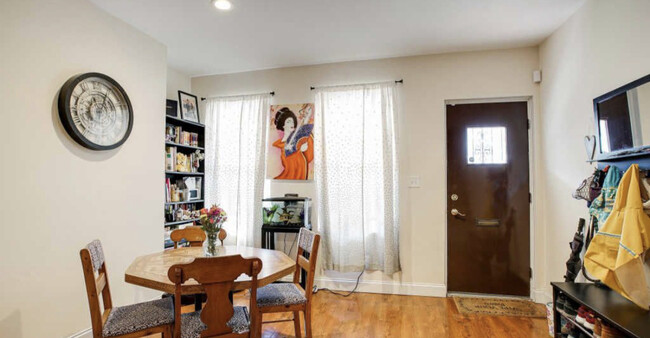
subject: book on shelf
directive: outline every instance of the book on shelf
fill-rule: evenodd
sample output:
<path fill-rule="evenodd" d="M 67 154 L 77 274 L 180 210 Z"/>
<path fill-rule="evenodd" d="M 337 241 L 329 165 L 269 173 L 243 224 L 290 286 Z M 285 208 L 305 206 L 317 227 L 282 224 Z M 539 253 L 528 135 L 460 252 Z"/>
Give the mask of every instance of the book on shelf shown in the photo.
<path fill-rule="evenodd" d="M 176 147 L 166 147 L 165 162 L 165 170 L 168 171 L 174 171 L 176 154 Z"/>
<path fill-rule="evenodd" d="M 170 202 L 171 200 L 171 188 L 170 179 L 168 178 L 166 178 L 165 187 L 165 192 L 166 202 Z"/>
<path fill-rule="evenodd" d="M 178 151 L 177 147 L 172 146 L 166 147 L 165 154 L 165 170 L 170 171 L 191 173 L 198 172 L 194 169 L 196 169 L 200 162 L 198 155 L 194 151 L 188 154 Z"/>
<path fill-rule="evenodd" d="M 166 133 L 165 138 L 166 142 L 170 142 L 182 145 L 198 147 L 198 141 L 199 137 L 198 133 L 183 131 L 182 127 L 180 126 L 166 125 Z"/>

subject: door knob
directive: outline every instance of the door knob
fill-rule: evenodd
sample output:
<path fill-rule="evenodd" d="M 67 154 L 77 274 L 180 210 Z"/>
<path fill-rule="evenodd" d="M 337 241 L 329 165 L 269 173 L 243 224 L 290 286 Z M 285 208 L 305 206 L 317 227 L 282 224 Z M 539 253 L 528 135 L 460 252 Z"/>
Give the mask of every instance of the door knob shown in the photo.
<path fill-rule="evenodd" d="M 460 216 L 465 217 L 466 215 L 460 212 L 456 209 L 455 208 L 451 210 L 451 214 L 454 216 Z"/>

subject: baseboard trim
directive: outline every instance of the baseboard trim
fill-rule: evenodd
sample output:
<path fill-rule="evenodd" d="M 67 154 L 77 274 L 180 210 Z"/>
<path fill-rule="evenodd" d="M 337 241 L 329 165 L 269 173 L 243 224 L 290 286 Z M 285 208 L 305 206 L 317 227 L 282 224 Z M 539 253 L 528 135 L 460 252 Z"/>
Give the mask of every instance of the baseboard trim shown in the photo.
<path fill-rule="evenodd" d="M 531 293 L 531 297 L 534 302 L 538 303 L 545 304 L 552 301 L 552 296 L 544 290 L 542 289 L 533 289 Z"/>
<path fill-rule="evenodd" d="M 92 338 L 92 328 L 87 328 L 68 337 L 69 338 Z"/>
<path fill-rule="evenodd" d="M 446 287 L 444 284 L 424 283 L 405 283 L 386 281 L 360 281 L 357 290 L 359 292 L 389 294 L 440 297 L 446 297 Z M 325 288 L 340 291 L 351 291 L 356 284 L 356 280 L 352 279 L 339 279 L 317 278 L 314 282 L 318 288 Z"/>

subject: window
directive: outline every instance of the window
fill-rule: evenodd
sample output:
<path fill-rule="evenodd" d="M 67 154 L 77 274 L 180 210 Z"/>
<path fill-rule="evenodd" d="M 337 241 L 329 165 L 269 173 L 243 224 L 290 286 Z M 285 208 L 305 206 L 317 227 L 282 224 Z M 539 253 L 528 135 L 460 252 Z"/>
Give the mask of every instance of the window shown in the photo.
<path fill-rule="evenodd" d="M 506 127 L 471 127 L 467 129 L 467 163 L 475 165 L 482 164 L 503 164 L 507 163 L 506 132 Z"/>
<path fill-rule="evenodd" d="M 400 270 L 399 257 L 399 170 L 398 166 L 396 89 L 395 83 L 388 83 L 320 88 L 316 90 L 315 101 L 314 141 L 315 147 L 315 177 L 318 200 L 318 228 L 322 235 L 322 247 L 325 252 L 321 263 L 324 269 L 345 272 L 368 270 L 380 270 L 389 275 Z"/>

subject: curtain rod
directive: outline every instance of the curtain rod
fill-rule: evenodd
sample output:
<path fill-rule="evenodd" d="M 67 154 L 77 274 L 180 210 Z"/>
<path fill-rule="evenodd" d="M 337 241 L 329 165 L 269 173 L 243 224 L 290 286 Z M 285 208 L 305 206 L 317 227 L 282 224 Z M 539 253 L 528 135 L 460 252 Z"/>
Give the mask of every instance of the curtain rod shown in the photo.
<path fill-rule="evenodd" d="M 386 81 L 382 82 L 369 83 L 357 84 L 350 84 L 349 86 L 359 85 L 374 84 L 385 83 Z M 318 87 L 312 86 L 311 85 L 310 90 L 313 90 L 317 88 L 322 88 L 335 87 L 337 86 L 320 86 Z M 401 79 L 399 80 L 395 80 L 394 83 L 397 84 L 403 84 L 405 80 Z M 347 85 L 342 85 L 345 86 Z"/>
<path fill-rule="evenodd" d="M 201 97 L 201 101 L 205 101 L 206 100 L 209 98 L 229 98 L 243 96 L 256 95 L 265 94 L 267 93 L 260 93 L 258 94 L 251 94 L 239 95 L 221 96 L 216 96 L 205 98 L 207 97 Z M 269 95 L 273 96 L 275 95 L 275 91 L 272 91 L 268 93 Z"/>

